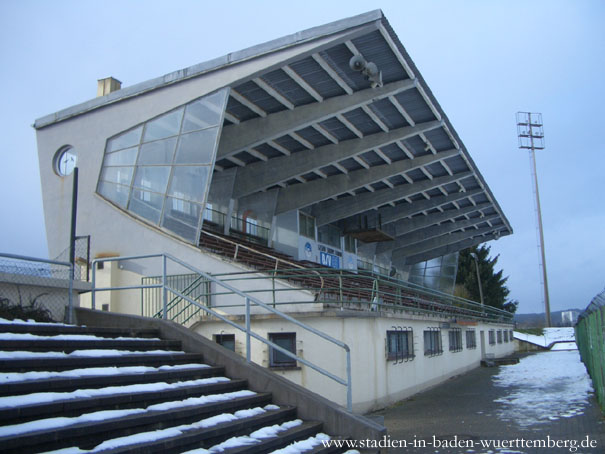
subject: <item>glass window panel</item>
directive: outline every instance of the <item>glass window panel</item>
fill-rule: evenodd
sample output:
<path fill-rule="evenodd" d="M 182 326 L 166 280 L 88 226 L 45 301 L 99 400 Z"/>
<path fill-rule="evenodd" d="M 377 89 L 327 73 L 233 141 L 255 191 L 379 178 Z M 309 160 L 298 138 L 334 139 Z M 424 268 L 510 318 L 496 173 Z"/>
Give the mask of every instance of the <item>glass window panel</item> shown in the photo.
<path fill-rule="evenodd" d="M 196 241 L 197 230 L 202 210 L 202 206 L 198 204 L 175 198 L 167 197 L 164 209 L 164 216 L 162 222 L 163 227 L 192 242 Z"/>
<path fill-rule="evenodd" d="M 222 105 L 217 105 L 211 102 L 208 102 L 207 98 L 204 98 L 187 105 L 183 125 L 183 133 L 215 126 L 219 124 L 223 108 Z"/>
<path fill-rule="evenodd" d="M 99 194 L 118 205 L 125 208 L 127 204 L 129 192 L 129 188 L 128 187 L 106 182 L 100 182 L 98 189 Z"/>
<path fill-rule="evenodd" d="M 163 195 L 157 194 L 147 191 L 138 190 L 134 189 L 129 205 L 129 210 L 157 224 L 159 221 L 164 198 Z"/>
<path fill-rule="evenodd" d="M 106 154 L 105 159 L 104 166 L 117 166 L 134 165 L 136 161 L 138 147 L 134 147 L 132 148 L 128 148 L 121 151 Z"/>
<path fill-rule="evenodd" d="M 122 184 L 128 186 L 131 184 L 134 167 L 105 167 L 102 172 L 100 178 L 101 180 L 106 181 Z"/>
<path fill-rule="evenodd" d="M 118 136 L 108 141 L 107 148 L 107 152 L 110 152 L 134 146 L 139 144 L 142 130 L 142 126 L 141 126 Z"/>
<path fill-rule="evenodd" d="M 166 138 L 168 137 L 177 135 L 180 130 L 180 126 L 183 113 L 183 107 L 177 110 L 164 115 L 154 120 L 147 122 L 145 126 L 145 131 L 143 139 L 143 142 Z"/>
<path fill-rule="evenodd" d="M 144 189 L 152 190 L 152 191 L 160 193 L 165 193 L 171 168 L 168 166 L 163 166 L 149 167 L 141 166 L 137 168 L 134 180 L 134 186 Z"/>
<path fill-rule="evenodd" d="M 180 164 L 209 164 L 213 162 L 216 139 L 218 131 L 218 127 L 213 128 L 183 135 L 180 137 L 176 155 L 175 163 Z"/>
<path fill-rule="evenodd" d="M 209 166 L 185 166 L 181 167 L 174 167 L 173 174 L 168 194 L 173 196 L 195 201 L 202 203 L 204 199 L 209 170 Z"/>
<path fill-rule="evenodd" d="M 173 159 L 175 147 L 177 139 L 176 137 L 144 144 L 140 147 L 140 151 L 138 161 L 138 165 L 167 164 L 171 164 Z"/>

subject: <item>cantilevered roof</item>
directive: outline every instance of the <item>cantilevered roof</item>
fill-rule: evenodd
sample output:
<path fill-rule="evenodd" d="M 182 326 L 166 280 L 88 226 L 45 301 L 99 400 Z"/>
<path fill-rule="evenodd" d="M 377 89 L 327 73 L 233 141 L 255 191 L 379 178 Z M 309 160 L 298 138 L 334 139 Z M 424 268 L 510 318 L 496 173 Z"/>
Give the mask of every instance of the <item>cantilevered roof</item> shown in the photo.
<path fill-rule="evenodd" d="M 370 219 L 393 239 L 379 243 L 376 253 L 391 251 L 409 265 L 513 233 L 510 225 L 463 143 L 380 10 L 371 12 L 308 30 L 148 81 L 37 120 L 34 127 L 39 128 L 97 108 L 249 60 L 278 55 L 281 50 L 304 44 L 307 50 L 288 60 L 270 59 L 270 66 L 231 85 L 214 172 L 236 172 L 232 198 L 237 199 L 268 191 L 277 192 L 276 214 L 301 208 L 315 216 L 318 226 L 336 222 L 345 229 L 354 227 L 360 218 Z M 348 65 L 354 55 L 376 64 L 382 80 L 370 80 Z"/>

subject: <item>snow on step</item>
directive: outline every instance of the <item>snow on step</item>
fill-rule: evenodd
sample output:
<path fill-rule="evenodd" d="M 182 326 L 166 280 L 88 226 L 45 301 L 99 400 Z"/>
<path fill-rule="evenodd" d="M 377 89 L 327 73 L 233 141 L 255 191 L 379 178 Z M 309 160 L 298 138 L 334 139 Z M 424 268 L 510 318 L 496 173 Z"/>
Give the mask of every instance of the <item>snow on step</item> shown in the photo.
<path fill-rule="evenodd" d="M 0 360 L 21 359 L 48 358 L 92 357 L 106 357 L 132 355 L 153 355 L 164 354 L 168 355 L 177 354 L 184 354 L 185 352 L 181 351 L 161 350 L 139 351 L 134 351 L 111 349 L 86 349 L 82 350 L 76 350 L 70 353 L 52 351 L 48 352 L 13 351 L 0 351 Z"/>
<path fill-rule="evenodd" d="M 106 387 L 95 389 L 81 389 L 70 392 L 51 392 L 35 393 L 24 395 L 10 396 L 0 397 L 0 408 L 12 408 L 35 404 L 40 404 L 58 401 L 97 397 L 106 396 L 128 394 L 128 395 L 150 392 L 160 392 L 190 386 L 199 386 L 231 381 L 225 377 L 211 377 L 205 378 L 171 383 L 163 382 Z"/>
<path fill-rule="evenodd" d="M 239 419 L 244 419 L 259 415 L 274 410 L 276 406 L 269 405 L 263 408 L 257 407 L 249 409 L 236 411 L 235 413 L 225 413 L 201 420 L 191 424 L 187 424 L 169 428 L 135 434 L 104 441 L 91 450 L 84 450 L 77 447 L 65 448 L 44 453 L 45 454 L 72 454 L 93 453 L 141 443 L 147 443 L 167 438 L 177 437 L 191 430 L 204 429 Z M 274 429 L 274 433 L 302 424 L 302 421 L 297 420 L 281 424 L 285 428 L 278 429 Z M 222 443 L 207 450 L 199 450 L 189 451 L 190 453 L 197 452 L 220 452 L 224 450 L 224 447 L 218 448 Z M 261 439 L 256 439 L 255 443 L 261 442 Z"/>
<path fill-rule="evenodd" d="M 323 433 L 319 433 L 313 437 L 310 437 L 306 439 L 295 442 L 283 448 L 274 451 L 270 454 L 301 454 L 305 452 L 313 449 L 324 442 L 331 440 L 329 436 Z"/>
<path fill-rule="evenodd" d="M 116 337 L 114 338 L 102 337 L 90 334 L 69 334 L 47 335 L 39 335 L 28 333 L 16 333 L 0 332 L 0 341 L 7 340 L 22 340 L 27 341 L 32 340 L 36 341 L 37 340 L 42 341 L 46 340 L 79 341 L 86 340 L 102 342 L 108 340 L 122 340 L 146 342 L 151 341 L 159 341 L 162 339 L 156 338 L 126 337 Z"/>
<path fill-rule="evenodd" d="M 99 376 L 112 376 L 132 374 L 143 374 L 163 371 L 182 370 L 191 370 L 208 368 L 211 366 L 204 364 L 195 364 L 172 365 L 165 365 L 157 367 L 145 366 L 107 367 L 99 367 L 85 368 L 62 371 L 42 371 L 38 372 L 34 371 L 21 373 L 15 372 L 0 372 L 0 384 L 24 382 L 29 381 L 65 378 L 75 378 Z"/>
<path fill-rule="evenodd" d="M 25 320 L 17 319 L 11 320 L 0 318 L 0 324 L 20 324 L 18 325 L 26 324 L 30 325 L 53 326 L 68 326 L 72 327 L 77 325 L 51 322 L 38 322 L 32 319 Z"/>
<path fill-rule="evenodd" d="M 210 454 L 223 452 L 224 450 L 261 443 L 263 440 L 277 437 L 279 433 L 296 427 L 304 423 L 299 419 L 294 420 L 283 423 L 265 427 L 253 432 L 247 436 L 241 436 L 233 437 L 221 443 L 214 446 L 207 450 L 202 448 L 194 449 L 181 454 L 203 454 L 210 453 Z"/>
<path fill-rule="evenodd" d="M 218 394 L 214 394 L 198 397 L 190 398 L 179 401 L 174 401 L 151 405 L 145 408 L 116 410 L 107 410 L 89 413 L 74 417 L 61 417 L 49 418 L 18 424 L 0 427 L 0 437 L 19 435 L 42 430 L 66 427 L 77 424 L 95 421 L 105 421 L 113 419 L 118 419 L 129 415 L 140 414 L 158 411 L 164 411 L 179 408 L 202 405 L 210 403 L 226 401 L 238 398 L 254 396 L 257 393 L 247 390 L 243 390 L 233 392 Z M 271 406 L 265 406 L 266 411 L 279 409 L 279 407 Z"/>

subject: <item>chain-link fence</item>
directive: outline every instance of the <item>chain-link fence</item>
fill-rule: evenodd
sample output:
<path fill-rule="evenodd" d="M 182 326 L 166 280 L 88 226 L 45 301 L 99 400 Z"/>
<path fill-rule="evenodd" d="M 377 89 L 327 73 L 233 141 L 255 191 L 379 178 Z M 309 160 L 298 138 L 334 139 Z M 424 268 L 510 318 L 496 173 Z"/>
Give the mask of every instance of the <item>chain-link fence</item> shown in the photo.
<path fill-rule="evenodd" d="M 578 321 L 575 328 L 576 334 L 576 341 L 583 361 L 587 369 L 592 380 L 596 395 L 602 410 L 605 414 L 605 289 L 600 294 L 596 295 L 586 309 L 579 317 Z"/>
<path fill-rule="evenodd" d="M 73 281 L 71 277 L 71 266 L 68 262 L 47 260 L 7 254 L 0 254 L 0 318 L 9 319 L 34 319 L 38 321 L 53 321 L 58 322 L 69 321 L 70 313 L 68 309 L 72 305 L 73 291 Z"/>
<path fill-rule="evenodd" d="M 88 282 L 90 279 L 90 235 L 85 236 L 76 236 L 75 240 L 74 255 L 75 264 L 74 273 L 74 279 Z M 68 247 L 53 259 L 56 261 L 63 262 L 71 262 L 70 252 L 70 248 Z"/>

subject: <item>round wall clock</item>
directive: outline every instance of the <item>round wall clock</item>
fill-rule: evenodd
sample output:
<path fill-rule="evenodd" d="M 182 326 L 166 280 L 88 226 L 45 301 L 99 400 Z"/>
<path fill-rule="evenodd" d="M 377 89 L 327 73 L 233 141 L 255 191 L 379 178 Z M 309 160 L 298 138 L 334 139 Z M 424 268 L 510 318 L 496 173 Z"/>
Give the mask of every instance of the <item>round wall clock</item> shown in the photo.
<path fill-rule="evenodd" d="M 56 153 L 54 161 L 54 169 L 56 173 L 60 176 L 67 176 L 71 174 L 76 166 L 77 162 L 77 157 L 72 147 L 63 147 Z"/>

